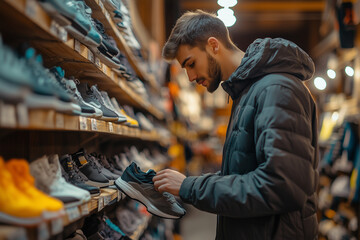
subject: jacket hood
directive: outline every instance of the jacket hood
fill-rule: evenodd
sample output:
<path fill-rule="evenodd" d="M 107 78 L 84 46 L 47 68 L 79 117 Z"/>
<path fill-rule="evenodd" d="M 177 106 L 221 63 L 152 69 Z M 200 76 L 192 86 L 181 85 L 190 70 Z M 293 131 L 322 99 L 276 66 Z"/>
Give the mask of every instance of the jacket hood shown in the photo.
<path fill-rule="evenodd" d="M 303 81 L 309 80 L 313 75 L 315 68 L 314 63 L 308 54 L 294 43 L 290 41 L 280 38 L 270 39 L 272 38 L 267 38 L 263 39 L 257 39 L 248 47 L 242 60 L 240 65 L 230 77 L 229 79 L 222 83 L 222 86 L 234 100 L 242 90 L 255 79 L 260 78 L 268 74 L 275 73 L 284 73 L 293 75 Z"/>

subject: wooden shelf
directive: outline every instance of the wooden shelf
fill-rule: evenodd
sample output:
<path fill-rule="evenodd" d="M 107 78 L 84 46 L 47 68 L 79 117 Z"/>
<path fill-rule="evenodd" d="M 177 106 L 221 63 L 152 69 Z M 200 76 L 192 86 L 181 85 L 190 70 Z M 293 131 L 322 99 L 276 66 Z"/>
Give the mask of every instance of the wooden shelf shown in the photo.
<path fill-rule="evenodd" d="M 22 105 L 12 105 L 6 104 L 0 101 L 0 128 L 5 128 L 27 130 L 44 130 L 67 131 L 92 132 L 108 134 L 125 138 L 133 138 L 146 141 L 156 141 L 161 142 L 162 140 L 159 134 L 155 131 L 146 131 L 112 122 L 107 122 L 97 119 L 78 116 L 73 116 L 56 112 L 53 110 L 28 110 Z"/>
<path fill-rule="evenodd" d="M 11 38 L 11 42 L 15 44 L 23 42 L 27 42 L 37 50 L 44 56 L 45 66 L 50 67 L 56 65 L 60 65 L 65 71 L 67 76 L 74 76 L 82 81 L 98 85 L 100 89 L 107 91 L 109 95 L 115 97 L 123 104 L 128 104 L 153 115 L 159 119 L 163 119 L 163 113 L 154 107 L 135 92 L 127 85 L 126 80 L 121 78 L 113 71 L 99 60 L 88 48 L 66 33 L 65 29 L 60 26 L 56 21 L 52 20 L 35 0 L 6 0 L 0 2 L 0 15 L 2 20 L 0 23 L 0 31 L 4 36 Z M 12 24 L 12 28 L 7 27 L 9 22 Z"/>
<path fill-rule="evenodd" d="M 97 19 L 102 22 L 106 30 L 107 34 L 113 37 L 121 51 L 126 55 L 129 62 L 133 68 L 136 73 L 140 78 L 142 80 L 149 83 L 153 90 L 159 91 L 159 87 L 153 75 L 146 73 L 140 66 L 139 62 L 126 42 L 126 41 L 120 32 L 117 28 L 114 22 L 112 21 L 111 16 L 104 6 L 101 0 L 85 0 L 86 4 L 93 10 L 93 17 Z"/>

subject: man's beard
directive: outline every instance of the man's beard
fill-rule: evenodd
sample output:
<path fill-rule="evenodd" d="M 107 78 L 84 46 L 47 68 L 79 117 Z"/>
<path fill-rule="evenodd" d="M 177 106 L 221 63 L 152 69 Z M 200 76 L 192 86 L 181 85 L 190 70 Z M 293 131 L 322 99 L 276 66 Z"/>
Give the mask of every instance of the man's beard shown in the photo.
<path fill-rule="evenodd" d="M 220 65 L 216 60 L 216 59 L 212 57 L 209 53 L 207 53 L 208 63 L 208 76 L 210 80 L 207 88 L 208 92 L 212 93 L 218 88 L 220 83 L 222 79 L 222 74 Z"/>

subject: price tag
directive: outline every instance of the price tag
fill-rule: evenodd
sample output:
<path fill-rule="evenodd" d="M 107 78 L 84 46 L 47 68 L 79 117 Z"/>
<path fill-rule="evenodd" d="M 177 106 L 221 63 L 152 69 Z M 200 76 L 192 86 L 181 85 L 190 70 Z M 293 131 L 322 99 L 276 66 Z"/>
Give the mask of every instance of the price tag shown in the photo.
<path fill-rule="evenodd" d="M 105 196 L 104 199 L 104 206 L 108 205 L 110 203 L 111 199 L 111 195 L 107 196 Z"/>
<path fill-rule="evenodd" d="M 36 15 L 36 9 L 37 5 L 35 4 L 37 4 L 35 0 L 27 0 L 26 3 L 26 7 L 25 11 L 26 15 L 27 15 L 32 18 L 34 18 Z"/>
<path fill-rule="evenodd" d="M 0 102 L 0 110 L 1 108 L 0 119 L 1 117 L 0 125 L 6 127 L 15 127 L 16 125 L 16 111 L 15 106 L 3 103 L 4 102 Z"/>
<path fill-rule="evenodd" d="M 18 125 L 24 127 L 25 127 L 29 125 L 28 111 L 27 106 L 21 103 L 17 105 L 17 109 Z"/>
<path fill-rule="evenodd" d="M 99 5 L 102 10 L 103 12 L 104 10 L 104 6 L 101 0 L 99 1 Z"/>
<path fill-rule="evenodd" d="M 114 71 L 111 71 L 110 76 L 110 77 L 114 82 L 115 80 L 115 76 Z"/>
<path fill-rule="evenodd" d="M 105 74 L 106 76 L 107 74 L 107 68 L 106 64 L 102 64 L 103 71 Z"/>
<path fill-rule="evenodd" d="M 97 66 L 97 67 L 101 69 L 101 63 L 99 58 L 95 57 L 95 63 Z"/>
<path fill-rule="evenodd" d="M 110 122 L 109 123 L 109 132 L 114 132 L 113 124 Z"/>
<path fill-rule="evenodd" d="M 69 221 L 72 222 L 77 219 L 80 218 L 81 214 L 80 216 L 80 212 L 78 208 L 79 207 L 74 207 L 70 208 L 66 208 L 66 211 Z"/>
<path fill-rule="evenodd" d="M 81 212 L 82 216 L 88 215 L 89 214 L 89 210 L 87 202 L 85 205 L 84 203 L 81 207 Z"/>
<path fill-rule="evenodd" d="M 47 240 L 50 236 L 46 222 L 42 222 L 40 225 L 39 224 L 37 229 L 38 231 L 38 235 L 37 233 L 38 238 L 36 239 L 41 240 Z"/>
<path fill-rule="evenodd" d="M 92 62 L 94 62 L 94 53 L 93 55 L 92 51 L 88 50 L 88 60 Z"/>
<path fill-rule="evenodd" d="M 51 221 L 51 231 L 52 235 L 55 235 L 61 233 L 63 230 L 63 220 L 62 218 L 58 218 Z"/>
<path fill-rule="evenodd" d="M 108 21 L 110 21 L 111 17 L 110 19 L 110 14 L 107 12 L 109 11 L 105 11 L 105 16 Z"/>
<path fill-rule="evenodd" d="M 101 211 L 104 207 L 104 198 L 103 197 L 99 197 L 98 202 L 98 211 Z"/>
<path fill-rule="evenodd" d="M 59 113 L 57 113 L 55 117 L 55 127 L 59 129 L 63 129 L 65 128 L 65 124 L 64 115 Z"/>
<path fill-rule="evenodd" d="M 92 118 L 91 119 L 91 128 L 93 131 L 97 131 L 98 130 L 97 127 L 97 123 L 96 119 Z"/>
<path fill-rule="evenodd" d="M 79 119 L 80 130 L 88 130 L 87 122 L 87 118 L 80 116 Z"/>
<path fill-rule="evenodd" d="M 75 39 L 74 43 L 75 41 L 74 45 L 75 51 L 79 52 L 80 54 L 81 50 L 81 45 L 79 41 Z"/>
<path fill-rule="evenodd" d="M 68 34 L 65 28 L 60 26 L 59 27 L 59 31 L 58 29 L 59 34 L 58 36 L 63 42 L 67 42 L 68 38 Z"/>

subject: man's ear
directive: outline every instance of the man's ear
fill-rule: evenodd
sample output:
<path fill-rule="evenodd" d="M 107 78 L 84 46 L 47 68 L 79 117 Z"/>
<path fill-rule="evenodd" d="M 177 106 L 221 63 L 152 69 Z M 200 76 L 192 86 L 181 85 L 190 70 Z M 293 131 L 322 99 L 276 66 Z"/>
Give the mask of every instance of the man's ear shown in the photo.
<path fill-rule="evenodd" d="M 209 37 L 207 41 L 209 48 L 209 49 L 212 53 L 217 54 L 219 51 L 220 44 L 219 43 L 218 39 L 217 39 L 214 37 Z"/>

